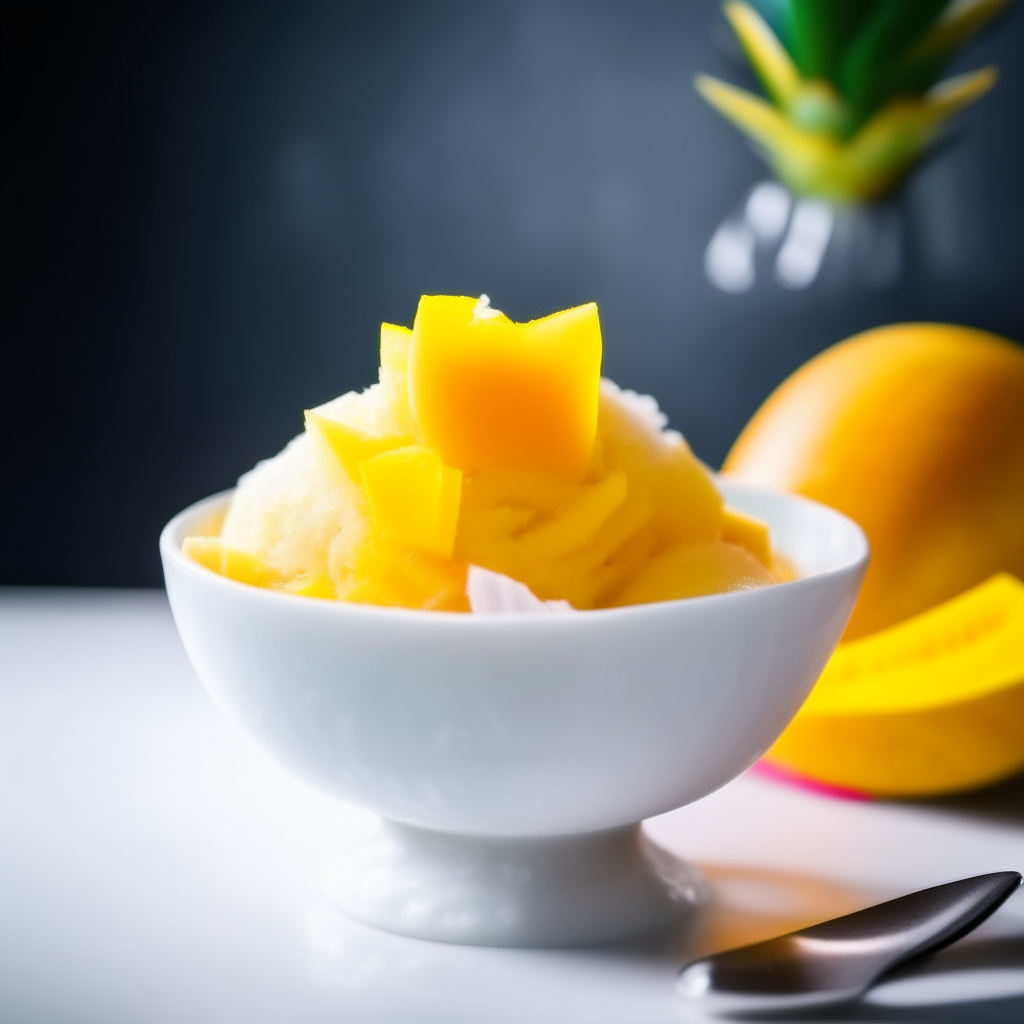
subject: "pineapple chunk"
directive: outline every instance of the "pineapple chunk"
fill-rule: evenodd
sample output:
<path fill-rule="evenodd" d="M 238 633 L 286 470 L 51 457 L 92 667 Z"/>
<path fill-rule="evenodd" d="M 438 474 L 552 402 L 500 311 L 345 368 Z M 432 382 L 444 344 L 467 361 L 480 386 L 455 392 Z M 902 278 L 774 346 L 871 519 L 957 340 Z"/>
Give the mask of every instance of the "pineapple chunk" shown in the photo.
<path fill-rule="evenodd" d="M 559 474 L 576 481 L 584 478 L 590 465 L 597 425 L 601 338 L 597 307 L 592 303 L 524 324 L 514 323 L 502 314 L 468 297 L 422 296 L 417 310 L 409 354 L 409 390 L 413 412 L 425 443 L 438 450 L 445 464 L 464 470 L 492 468 L 537 470 Z"/>
<path fill-rule="evenodd" d="M 431 448 L 413 445 L 385 452 L 358 463 L 372 513 L 374 530 L 381 538 L 394 541 L 447 558 L 451 557 L 458 517 L 462 478 L 461 472 L 444 465 L 437 451 Z"/>

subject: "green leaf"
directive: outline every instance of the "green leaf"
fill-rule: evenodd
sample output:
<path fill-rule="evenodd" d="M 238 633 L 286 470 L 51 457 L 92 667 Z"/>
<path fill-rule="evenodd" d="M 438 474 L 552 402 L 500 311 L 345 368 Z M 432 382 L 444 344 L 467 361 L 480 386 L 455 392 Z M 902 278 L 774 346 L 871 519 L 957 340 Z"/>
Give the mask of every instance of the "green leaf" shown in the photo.
<path fill-rule="evenodd" d="M 792 17 L 791 6 L 791 0 L 751 0 L 752 5 L 766 22 L 789 53 L 793 54 L 791 42 L 791 21 Z"/>
<path fill-rule="evenodd" d="M 837 85 L 837 73 L 840 61 L 859 27 L 874 12 L 876 0 L 790 0 L 790 37 L 789 48 L 804 78 L 824 78 Z"/>
<path fill-rule="evenodd" d="M 787 108 L 797 96 L 801 85 L 799 73 L 790 56 L 770 27 L 753 6 L 743 0 L 727 0 L 722 8 L 739 40 L 749 61 L 769 94 L 781 107 Z"/>
<path fill-rule="evenodd" d="M 905 90 L 921 93 L 933 84 L 956 50 L 1009 7 L 1010 0 L 953 0 L 912 47 L 895 68 L 892 77 L 894 85 Z"/>
<path fill-rule="evenodd" d="M 876 6 L 860 27 L 840 63 L 837 83 L 842 94 L 854 107 L 862 119 L 870 115 L 892 92 L 890 81 L 893 68 L 917 39 L 936 19 L 948 0 L 877 0 Z"/>

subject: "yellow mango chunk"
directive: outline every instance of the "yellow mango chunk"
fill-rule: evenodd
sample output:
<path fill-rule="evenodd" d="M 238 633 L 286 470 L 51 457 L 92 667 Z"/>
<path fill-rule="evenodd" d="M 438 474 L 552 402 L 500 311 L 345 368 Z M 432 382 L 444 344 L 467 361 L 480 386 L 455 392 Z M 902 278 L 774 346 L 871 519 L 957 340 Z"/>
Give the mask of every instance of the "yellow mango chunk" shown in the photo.
<path fill-rule="evenodd" d="M 215 572 L 237 581 L 260 587 L 270 587 L 275 580 L 275 574 L 258 558 L 250 554 L 226 546 L 219 537 L 202 536 L 186 537 L 182 545 L 182 552 L 194 561 Z"/>
<path fill-rule="evenodd" d="M 773 565 L 773 556 L 771 548 L 769 524 L 758 518 L 725 506 L 723 510 L 722 540 L 744 547 L 770 569 Z"/>
<path fill-rule="evenodd" d="M 616 606 L 655 602 L 749 589 L 779 582 L 777 578 L 745 548 L 721 541 L 705 541 L 673 547 L 658 554 L 639 570 L 614 602 Z"/>
<path fill-rule="evenodd" d="M 358 603 L 428 610 L 469 611 L 469 605 L 465 590 L 467 565 L 378 538 L 371 538 L 359 547 L 339 583 L 337 595 L 340 600 Z"/>
<path fill-rule="evenodd" d="M 456 549 L 459 558 L 509 576 L 526 584 L 538 597 L 556 593 L 578 608 L 594 607 L 598 589 L 592 578 L 599 567 L 640 523 L 629 523 L 626 530 L 609 528 L 627 500 L 628 484 L 626 473 L 614 472 L 593 484 L 573 485 L 553 476 L 520 472 L 490 472 L 467 478 Z M 489 508 L 488 501 L 509 502 Z"/>
<path fill-rule="evenodd" d="M 1024 768 L 1024 583 L 1004 572 L 946 602 L 890 628 L 839 646 L 805 704 L 766 756 L 770 762 L 820 781 L 885 796 L 923 796 L 987 785 Z"/>
<path fill-rule="evenodd" d="M 461 472 L 443 464 L 439 453 L 431 448 L 413 445 L 388 451 L 360 462 L 359 467 L 372 513 L 374 531 L 383 539 L 394 541 L 447 558 L 451 556 L 458 518 L 462 480 Z"/>
<path fill-rule="evenodd" d="M 624 392 L 608 381 L 603 381 L 599 407 L 599 440 L 602 464 L 606 471 L 621 470 L 628 474 L 630 496 L 650 502 L 655 512 L 652 526 L 665 548 L 680 543 L 719 539 L 721 534 L 723 501 L 708 470 L 694 456 L 681 438 L 674 444 L 668 444 L 657 430 L 641 420 Z"/>
<path fill-rule="evenodd" d="M 409 446 L 413 440 L 412 436 L 394 435 L 372 435 L 351 426 L 321 415 L 308 409 L 304 414 L 306 428 L 319 434 L 327 443 L 351 477 L 359 479 L 359 464 L 381 453 L 398 448 Z"/>
<path fill-rule="evenodd" d="M 400 433 L 409 437 L 408 444 L 420 439 L 412 412 L 409 398 L 408 375 L 409 351 L 413 333 L 409 328 L 382 322 L 380 330 L 380 358 L 379 381 L 384 403 L 388 406 L 392 422 Z"/>
<path fill-rule="evenodd" d="M 208 536 L 186 537 L 182 545 L 182 552 L 188 557 L 207 568 L 230 579 L 253 586 L 279 590 L 300 595 L 328 599 L 334 599 L 334 588 L 328 578 L 310 573 L 284 575 L 274 570 L 257 557 L 224 544 L 221 538 Z"/>
<path fill-rule="evenodd" d="M 531 471 L 489 469 L 466 474 L 455 550 L 459 558 L 518 579 L 543 599 L 565 599 L 578 609 L 603 607 L 620 592 L 627 581 L 655 552 L 683 543 L 719 540 L 722 528 L 722 500 L 707 469 L 693 456 L 683 440 L 662 435 L 663 420 L 652 400 L 624 392 L 609 381 L 600 382 L 598 429 L 587 479 L 577 484 L 559 475 Z"/>
<path fill-rule="evenodd" d="M 406 327 L 385 322 L 381 324 L 380 335 L 380 373 L 382 381 L 389 376 L 396 376 L 405 377 L 408 372 L 409 350 L 412 338 L 412 330 Z"/>
<path fill-rule="evenodd" d="M 254 586 L 263 587 L 270 587 L 279 582 L 278 576 L 260 559 L 248 553 L 229 547 L 224 547 L 223 554 L 221 573 L 231 579 Z"/>
<path fill-rule="evenodd" d="M 437 449 L 446 465 L 468 471 L 487 468 L 538 470 L 559 474 L 571 479 L 583 479 L 590 465 L 596 430 L 602 343 L 597 307 L 592 303 L 520 325 L 475 299 L 449 296 L 422 296 L 417 310 L 409 353 L 409 392 L 414 415 L 425 444 Z"/>
<path fill-rule="evenodd" d="M 530 569 L 531 589 L 546 596 L 563 596 L 578 610 L 603 606 L 609 597 L 621 589 L 624 582 L 644 563 L 648 560 L 658 544 L 657 538 L 649 528 L 652 512 L 651 507 L 643 501 L 634 501 L 627 498 L 599 528 L 585 545 L 554 560 L 534 562 Z"/>
<path fill-rule="evenodd" d="M 557 558 L 585 546 L 601 526 L 626 498 L 628 487 L 626 473 L 611 473 L 598 483 L 585 488 L 555 515 L 543 524 L 521 535 L 517 542 L 523 557 L 535 560 Z"/>
<path fill-rule="evenodd" d="M 218 536 L 191 536 L 185 538 L 182 544 L 182 552 L 186 557 L 212 571 L 222 575 L 224 560 L 224 543 Z"/>
<path fill-rule="evenodd" d="M 271 588 L 303 596 L 331 600 L 335 599 L 335 593 L 333 585 L 328 577 L 309 573 L 301 573 L 296 576 L 285 579 L 271 587 Z"/>

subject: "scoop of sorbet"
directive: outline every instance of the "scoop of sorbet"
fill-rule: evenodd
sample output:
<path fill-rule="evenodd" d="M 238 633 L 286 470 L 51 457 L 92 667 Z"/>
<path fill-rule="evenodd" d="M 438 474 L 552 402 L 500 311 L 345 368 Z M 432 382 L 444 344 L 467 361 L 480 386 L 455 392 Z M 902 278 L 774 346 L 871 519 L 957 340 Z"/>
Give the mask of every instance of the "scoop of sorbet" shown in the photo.
<path fill-rule="evenodd" d="M 524 324 L 513 323 L 482 298 L 424 296 L 412 329 L 382 324 L 379 383 L 306 412 L 306 429 L 280 453 L 241 477 L 218 537 L 188 539 L 185 552 L 209 567 L 247 583 L 337 600 L 421 609 L 468 611 L 467 572 L 470 564 L 510 578 L 544 601 L 566 601 L 576 610 L 666 600 L 779 582 L 766 525 L 726 508 L 713 479 L 677 432 L 669 431 L 656 402 L 600 378 L 601 338 L 597 307 L 591 304 Z"/>

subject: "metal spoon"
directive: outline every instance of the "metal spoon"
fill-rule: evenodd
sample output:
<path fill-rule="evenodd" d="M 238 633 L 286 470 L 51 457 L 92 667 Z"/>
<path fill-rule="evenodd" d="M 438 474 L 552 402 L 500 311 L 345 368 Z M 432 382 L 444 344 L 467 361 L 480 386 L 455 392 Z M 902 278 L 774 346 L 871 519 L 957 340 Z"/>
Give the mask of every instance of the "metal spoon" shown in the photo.
<path fill-rule="evenodd" d="M 857 999 L 886 972 L 914 958 L 936 951 L 967 934 L 989 917 L 1020 885 L 1022 876 L 1014 870 L 984 874 L 932 887 L 773 939 L 717 954 L 691 963 L 681 970 L 677 984 L 679 991 L 702 1010 L 713 1013 L 769 1013 L 835 1004 Z"/>

